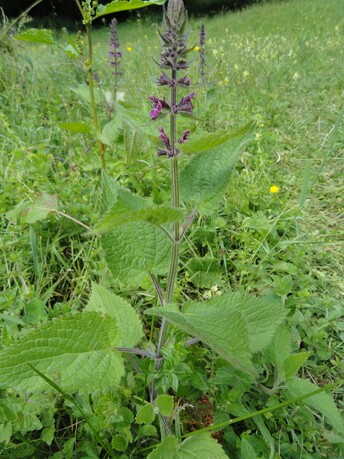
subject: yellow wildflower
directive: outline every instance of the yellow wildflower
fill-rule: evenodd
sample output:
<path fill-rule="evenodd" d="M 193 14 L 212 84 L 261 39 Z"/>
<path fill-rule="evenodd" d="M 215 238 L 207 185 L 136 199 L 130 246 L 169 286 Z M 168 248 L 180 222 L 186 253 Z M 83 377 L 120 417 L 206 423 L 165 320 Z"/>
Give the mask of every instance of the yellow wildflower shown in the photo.
<path fill-rule="evenodd" d="M 132 51 L 132 47 L 127 47 L 127 51 L 130 52 Z"/>
<path fill-rule="evenodd" d="M 201 49 L 199 46 L 195 46 L 194 49 L 196 51 L 200 51 Z"/>
<path fill-rule="evenodd" d="M 273 185 L 271 186 L 270 187 L 270 192 L 274 194 L 279 192 L 279 187 L 277 185 Z"/>

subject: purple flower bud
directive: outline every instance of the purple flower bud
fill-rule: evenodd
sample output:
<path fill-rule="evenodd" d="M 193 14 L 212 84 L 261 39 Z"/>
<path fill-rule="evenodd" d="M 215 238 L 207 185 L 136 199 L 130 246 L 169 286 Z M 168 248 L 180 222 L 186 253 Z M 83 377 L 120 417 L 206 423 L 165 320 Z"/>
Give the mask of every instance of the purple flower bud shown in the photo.
<path fill-rule="evenodd" d="M 167 155 L 167 151 L 163 149 L 158 149 L 157 154 L 158 157 L 162 156 Z"/>
<path fill-rule="evenodd" d="M 167 101 L 158 98 L 154 96 L 149 96 L 149 99 L 152 101 L 154 109 L 150 111 L 149 115 L 151 119 L 154 119 L 158 117 L 164 107 L 170 109 L 170 107 L 168 103 L 165 102 Z"/>
<path fill-rule="evenodd" d="M 174 87 L 174 81 L 170 78 L 164 73 L 156 80 L 158 85 L 163 86 L 163 85 L 167 85 L 171 87 Z"/>
<path fill-rule="evenodd" d="M 187 130 L 185 131 L 184 131 L 182 136 L 178 141 L 180 144 L 184 144 L 188 139 L 190 132 L 191 131 Z"/>
<path fill-rule="evenodd" d="M 180 86 L 189 86 L 191 82 L 190 78 L 189 78 L 186 76 L 177 80 L 176 84 Z"/>
<path fill-rule="evenodd" d="M 177 153 L 173 150 L 170 148 L 166 148 L 168 149 L 158 149 L 157 154 L 158 157 L 166 155 L 167 156 L 170 158 L 171 158 L 177 155 Z"/>
<path fill-rule="evenodd" d="M 162 126 L 159 126 L 158 129 L 160 133 L 159 139 L 163 141 L 164 144 L 168 147 L 170 147 L 170 141 L 164 130 Z"/>
<path fill-rule="evenodd" d="M 172 108 L 173 113 L 177 114 L 178 112 L 182 112 L 191 114 L 192 112 L 193 107 L 192 104 L 192 100 L 195 96 L 195 93 L 193 92 L 183 98 L 177 105 Z"/>

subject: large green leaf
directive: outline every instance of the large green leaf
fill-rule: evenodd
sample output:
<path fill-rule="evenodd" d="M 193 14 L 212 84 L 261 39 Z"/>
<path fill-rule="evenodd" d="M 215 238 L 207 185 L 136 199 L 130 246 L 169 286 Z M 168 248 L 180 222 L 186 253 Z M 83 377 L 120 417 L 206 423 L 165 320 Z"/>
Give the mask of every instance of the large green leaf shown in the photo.
<path fill-rule="evenodd" d="M 185 439 L 181 444 L 176 437 L 170 436 L 164 439 L 162 443 L 152 452 L 149 454 L 148 459 L 190 459 L 194 458 L 201 459 L 225 459 L 229 457 L 224 452 L 221 446 L 207 433 L 201 433 Z"/>
<path fill-rule="evenodd" d="M 131 222 L 145 221 L 155 225 L 161 225 L 169 222 L 173 222 L 181 219 L 183 215 L 183 212 L 166 206 L 153 206 L 155 207 L 150 207 L 139 210 L 132 210 L 124 207 L 120 208 L 115 207 L 101 219 L 90 233 L 97 234 L 103 234 L 112 231 L 116 228 L 126 223 Z"/>
<path fill-rule="evenodd" d="M 205 214 L 213 212 L 222 198 L 227 187 L 230 176 L 238 159 L 239 159 L 242 145 L 249 139 L 250 134 L 249 130 L 243 134 L 211 150 L 203 151 L 193 156 L 181 172 L 180 177 L 180 181 L 181 197 L 184 202 L 190 202 L 198 207 Z"/>
<path fill-rule="evenodd" d="M 23 41 L 35 43 L 40 43 L 50 45 L 54 45 L 54 41 L 52 35 L 52 31 L 48 29 L 29 29 L 17 35 L 15 35 L 14 38 Z"/>
<path fill-rule="evenodd" d="M 240 128 L 234 131 L 224 130 L 213 133 L 209 133 L 193 139 L 192 138 L 185 143 L 182 148 L 184 153 L 198 153 L 210 150 L 220 146 L 229 141 L 237 138 L 241 138 L 247 134 L 254 127 L 254 123 L 251 122 Z"/>
<path fill-rule="evenodd" d="M 145 7 L 151 5 L 163 5 L 166 0 L 151 0 L 147 1 L 137 0 L 115 0 L 105 5 L 98 5 L 96 17 L 100 17 L 109 14 L 117 13 L 121 11 L 126 11 Z"/>
<path fill-rule="evenodd" d="M 94 311 L 108 314 L 111 317 L 116 320 L 121 332 L 120 346 L 125 347 L 134 347 L 139 342 L 143 335 L 142 324 L 139 316 L 131 305 L 125 300 L 102 286 L 96 284 L 92 284 L 92 294 L 85 308 L 85 311 Z"/>
<path fill-rule="evenodd" d="M 241 293 L 227 293 L 202 303 L 196 302 L 188 302 L 185 306 L 183 313 L 171 308 L 152 308 L 146 313 L 164 317 L 188 333 L 197 337 L 212 348 L 218 354 L 238 369 L 254 373 L 254 369 L 250 360 L 250 354 L 263 350 L 270 342 L 278 326 L 284 319 L 286 312 L 280 303 L 271 302 L 266 299 L 258 298 Z"/>
<path fill-rule="evenodd" d="M 338 432 L 344 432 L 344 422 L 331 396 L 327 392 L 323 392 L 304 399 L 304 402 L 319 412 L 324 416 L 328 423 L 332 425 Z M 287 393 L 290 398 L 295 398 L 309 393 L 315 390 L 319 389 L 319 387 L 307 380 L 295 378 L 289 380 L 287 383 Z"/>
<path fill-rule="evenodd" d="M 123 224 L 111 232 L 102 236 L 102 245 L 109 268 L 119 283 L 121 287 L 135 288 L 139 287 L 150 271 L 158 274 L 165 275 L 168 271 L 171 246 L 164 232 L 156 226 L 146 221 L 134 221 Z M 137 210 L 144 208 L 150 202 L 119 187 L 116 181 L 110 177 L 105 173 L 103 173 L 102 184 L 102 190 L 101 209 L 103 213 L 109 209 L 116 206 L 120 209 L 129 208 Z"/>
<path fill-rule="evenodd" d="M 11 347 L 0 354 L 0 388 L 10 387 L 17 389 L 37 390 L 46 389 L 50 386 L 33 371 L 29 364 L 54 381 L 64 390 L 68 392 L 89 392 L 99 390 L 104 390 L 119 383 L 124 371 L 122 357 L 113 349 L 120 344 L 120 329 L 111 317 L 93 312 L 70 316 L 54 320 L 25 336 Z"/>
<path fill-rule="evenodd" d="M 170 242 L 160 228 L 147 222 L 143 221 L 126 223 L 113 231 L 102 236 L 102 245 L 107 263 L 115 278 L 122 287 L 135 288 L 140 286 L 150 271 L 158 275 L 166 275 L 168 271 L 171 248 Z"/>
<path fill-rule="evenodd" d="M 154 206 L 150 199 L 143 198 L 130 192 L 131 191 L 121 188 L 115 181 L 112 185 L 111 199 L 112 203 L 109 210 L 99 221 L 93 229 L 91 233 L 101 234 L 109 232 L 122 225 L 130 222 L 145 221 L 157 225 L 177 221 L 183 217 L 183 212 L 167 206 Z"/>

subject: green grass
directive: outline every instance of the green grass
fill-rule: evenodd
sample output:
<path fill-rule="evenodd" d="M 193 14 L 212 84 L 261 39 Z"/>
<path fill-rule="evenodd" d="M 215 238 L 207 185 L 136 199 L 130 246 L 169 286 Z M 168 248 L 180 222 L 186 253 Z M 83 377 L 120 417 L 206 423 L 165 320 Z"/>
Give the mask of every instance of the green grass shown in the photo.
<path fill-rule="evenodd" d="M 190 72 L 197 95 L 195 120 L 184 120 L 194 136 L 202 132 L 238 127 L 253 119 L 258 119 L 254 141 L 247 145 L 218 214 L 210 218 L 200 217 L 190 233 L 188 246 L 183 253 L 183 276 L 178 289 L 180 297 L 205 298 L 228 288 L 282 297 L 290 311 L 288 317 L 295 353 L 301 348 L 311 353 L 301 374 L 321 386 L 344 378 L 343 265 L 343 211 L 344 17 L 344 3 L 340 0 L 293 0 L 254 6 L 243 11 L 204 19 L 207 35 L 206 47 L 208 94 L 199 83 L 197 51 Z M 5 214 L 25 199 L 33 199 L 39 190 L 60 196 L 60 210 L 90 226 L 97 222 L 98 213 L 99 160 L 93 138 L 61 130 L 57 123 L 75 121 L 91 122 L 91 113 L 87 104 L 71 89 L 86 81 L 82 60 L 71 60 L 64 54 L 67 38 L 62 33 L 57 36 L 60 48 L 14 41 L 12 53 L 0 49 L 0 213 L 0 308 L 1 346 L 7 346 L 38 323 L 21 323 L 30 302 L 40 297 L 50 318 L 83 308 L 89 294 L 91 281 L 102 279 L 104 285 L 113 286 L 113 280 L 107 270 L 97 239 L 85 238 L 84 229 L 56 214 L 29 227 L 8 221 Z M 154 82 L 159 72 L 153 61 L 160 53 L 157 25 L 142 12 L 140 18 L 119 26 L 119 36 L 123 52 L 120 87 L 128 104 L 148 114 L 151 107 L 147 96 L 159 93 Z M 272 418 L 269 428 L 281 458 L 336 458 L 344 455 L 343 440 L 336 444 L 322 420 L 320 430 L 308 414 L 285 409 L 276 422 Z M 163 200 L 166 190 L 167 167 L 155 160 L 155 151 L 146 152 L 128 167 L 124 152 L 107 150 L 108 172 L 143 195 L 153 192 L 156 201 Z M 111 89 L 111 74 L 107 64 L 108 28 L 94 30 L 95 68 L 105 89 Z M 62 407 L 60 447 L 73 431 Z M 237 397 L 233 388 L 227 396 L 214 389 L 211 395 L 218 407 L 224 408 L 226 397 Z M 199 21 L 191 20 L 190 43 L 196 43 Z M 127 292 L 139 305 L 149 303 L 151 297 Z M 335 397 L 339 408 L 343 410 L 343 388 L 338 388 Z M 258 410 L 260 394 L 257 388 L 249 400 Z M 29 432 L 21 437 L 22 444 L 35 439 Z M 269 192 L 271 184 L 280 187 L 277 195 Z M 102 126 L 108 121 L 105 114 L 100 116 Z M 199 262 L 206 266 L 198 276 Z M 187 261 L 191 255 L 196 261 L 196 266 Z M 232 451 L 233 457 L 241 457 L 238 452 Z"/>

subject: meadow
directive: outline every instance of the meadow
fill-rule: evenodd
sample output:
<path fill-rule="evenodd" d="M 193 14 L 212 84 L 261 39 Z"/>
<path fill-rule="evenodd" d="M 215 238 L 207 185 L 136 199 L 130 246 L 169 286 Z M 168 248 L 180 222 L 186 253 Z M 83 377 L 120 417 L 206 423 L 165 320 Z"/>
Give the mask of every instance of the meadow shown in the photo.
<path fill-rule="evenodd" d="M 121 62 L 117 88 L 109 61 L 109 22 L 93 27 L 93 74 L 99 129 L 94 129 L 87 77 L 87 37 L 81 24 L 79 34 L 64 30 L 52 31 L 52 44 L 32 43 L 13 38 L 32 26 L 23 20 L 20 28 L 0 41 L 0 229 L 0 458 L 181 458 L 304 459 L 338 458 L 344 456 L 343 390 L 344 370 L 343 272 L 344 4 L 341 0 L 292 0 L 256 5 L 239 12 L 189 19 L 188 55 L 193 111 L 178 117 L 178 130 L 184 131 L 180 158 L 181 201 L 171 198 L 170 166 L 177 158 L 157 155 L 160 122 L 167 130 L 168 121 L 152 119 L 152 95 L 162 97 L 167 89 L 158 87 L 161 17 L 148 15 L 145 7 L 117 26 Z M 218 178 L 196 168 L 198 155 L 202 155 L 207 169 L 207 150 L 219 155 Z M 52 356 L 50 346 L 56 338 L 67 345 Z M 169 246 L 179 263 L 168 272 Z M 203 21 L 206 34 L 205 44 L 199 47 L 199 29 Z M 100 166 L 99 145 L 104 145 L 106 171 Z M 73 352 L 81 355 L 78 365 L 67 359 Z M 205 56 L 204 75 L 200 70 L 200 50 Z M 138 244 L 144 239 L 158 248 Z M 239 151 L 233 160 L 226 151 Z M 124 336 L 116 339 L 118 327 Z"/>

